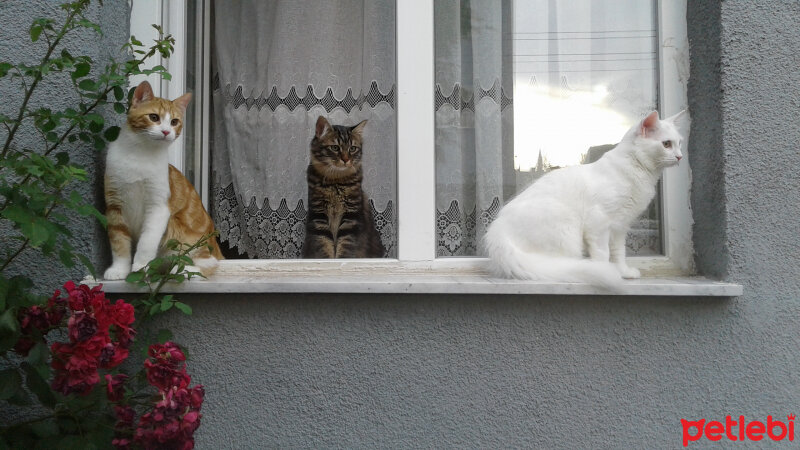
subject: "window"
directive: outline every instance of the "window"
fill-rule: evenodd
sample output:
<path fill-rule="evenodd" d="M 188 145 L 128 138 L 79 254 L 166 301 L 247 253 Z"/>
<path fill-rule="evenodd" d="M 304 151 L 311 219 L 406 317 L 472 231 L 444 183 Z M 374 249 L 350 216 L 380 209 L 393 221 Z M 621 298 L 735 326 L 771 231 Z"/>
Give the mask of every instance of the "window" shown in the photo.
<path fill-rule="evenodd" d="M 381 157 L 382 167 L 369 187 L 376 214 L 391 212 L 380 222 L 393 230 L 390 259 L 380 264 L 421 267 L 476 268 L 484 263 L 475 253 L 481 230 L 506 200 L 547 167 L 575 163 L 593 158 L 625 128 L 652 106 L 666 116 L 685 108 L 688 71 L 688 45 L 686 41 L 685 1 L 624 2 L 620 0 L 586 1 L 494 1 L 416 0 L 364 2 L 375 9 L 389 3 L 392 21 L 370 25 L 361 21 L 352 31 L 354 37 L 373 32 L 364 44 L 392 50 L 392 58 L 371 64 L 374 71 L 347 85 L 359 87 L 349 92 L 317 92 L 312 82 L 288 84 L 275 73 L 256 89 L 226 83 L 218 74 L 232 67 L 232 61 L 221 63 L 212 43 L 215 16 L 211 1 L 180 2 L 164 0 L 161 24 L 185 43 L 167 63 L 174 80 L 161 93 L 174 98 L 184 88 L 195 91 L 193 124 L 175 158 L 191 177 L 210 209 L 221 208 L 213 199 L 233 181 L 214 182 L 220 175 L 212 146 L 222 139 L 214 124 L 220 101 L 245 105 L 239 110 L 277 107 L 288 111 L 282 124 L 301 115 L 306 122 L 320 110 L 355 125 L 352 110 L 368 105 L 370 126 L 380 126 L 388 152 Z M 651 274 L 690 273 L 692 264 L 688 166 L 683 164 L 665 171 L 658 201 L 643 219 L 639 231 L 647 243 L 629 247 L 629 256 L 639 251 L 632 264 Z M 565 120 L 554 112 L 565 107 L 559 99 L 580 109 L 587 102 L 594 106 L 592 119 L 613 130 L 575 143 L 576 152 L 562 161 L 546 132 Z M 295 227 L 301 220 L 297 200 L 306 198 L 304 189 L 293 201 L 237 194 L 233 198 L 254 215 L 295 214 Z M 289 42 L 283 51 L 298 54 L 293 64 L 307 66 L 303 46 L 338 49 L 310 35 L 300 44 Z M 294 136 L 279 146 L 308 151 L 307 137 Z M 266 242 L 260 248 L 291 246 L 300 241 L 290 228 L 282 243 Z M 249 40 L 234 22 L 254 18 L 232 18 L 230 39 Z M 241 177 L 251 190 L 258 172 L 229 173 Z M 255 142 L 276 138 L 265 122 Z M 472 24 L 482 20 L 493 20 L 492 36 Z M 264 76 L 269 70 L 253 60 L 251 76 Z M 305 173 L 300 173 L 294 192 L 305 186 Z M 134 1 L 132 34 L 139 21 Z M 464 170 L 477 164 L 491 173 Z M 623 16 L 632 19 L 623 26 L 613 18 Z M 525 127 L 527 120 L 537 122 L 537 127 Z M 541 126 L 543 114 L 553 120 Z M 252 45 L 265 45 L 263 36 Z M 630 76 L 614 78 L 621 71 Z M 377 171 L 377 159 L 369 164 Z M 289 15 L 278 21 L 292 22 Z M 447 57 L 459 62 L 448 65 Z"/>

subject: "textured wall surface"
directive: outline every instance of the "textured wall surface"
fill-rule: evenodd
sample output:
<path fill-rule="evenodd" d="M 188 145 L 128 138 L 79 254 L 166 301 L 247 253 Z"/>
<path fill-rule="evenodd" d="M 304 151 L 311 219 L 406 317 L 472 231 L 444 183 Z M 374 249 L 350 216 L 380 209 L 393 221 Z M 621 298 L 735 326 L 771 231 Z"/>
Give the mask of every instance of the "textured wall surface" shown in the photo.
<path fill-rule="evenodd" d="M 60 2 L 46 1 L 5 0 L 0 2 L 0 60 L 32 64 L 41 60 L 47 47 L 43 40 L 31 45 L 28 31 L 33 19 L 40 17 L 63 18 L 63 12 L 58 6 Z M 127 1 L 110 1 L 101 6 L 94 4 L 87 13 L 88 19 L 103 26 L 103 36 L 87 31 L 74 32 L 65 39 L 64 47 L 74 55 L 87 55 L 94 60 L 96 68 L 101 69 L 111 55 L 117 56 L 128 35 L 128 14 Z M 69 278 L 80 279 L 86 274 L 86 268 L 78 267 L 70 271 L 65 271 L 55 258 L 44 262 L 39 253 L 34 251 L 25 251 L 11 267 L 11 272 L 23 272 L 35 280 L 42 290 L 51 292 Z M 99 206 L 102 196 L 102 172 L 104 156 L 81 142 L 74 144 L 65 143 L 63 148 L 70 153 L 71 161 L 87 169 L 93 184 L 76 184 L 72 186 L 86 199 L 94 199 Z M 97 261 L 101 261 L 108 250 L 103 230 L 94 220 L 75 215 L 71 220 L 69 227 L 75 236 L 73 244 L 77 250 Z M 59 110 L 76 106 L 76 98 L 68 76 L 57 75 L 46 79 L 39 86 L 28 107 L 44 107 Z M 0 113 L 15 117 L 21 103 L 21 87 L 9 77 L 0 79 Z M 20 131 L 15 139 L 18 145 L 36 149 L 43 147 L 43 140 L 32 127 Z M 118 123 L 123 119 L 109 110 L 104 112 L 107 121 Z M 0 132 L 0 142 L 5 142 L 7 132 L 3 128 Z M 6 246 L 13 244 L 2 241 Z"/>
<path fill-rule="evenodd" d="M 690 155 L 694 178 L 693 205 L 698 266 L 708 274 L 744 284 L 744 295 L 734 299 L 492 297 L 488 296 L 244 295 L 183 297 L 194 309 L 193 317 L 167 317 L 178 339 L 191 347 L 190 374 L 206 387 L 203 424 L 197 435 L 197 448 L 416 447 L 671 448 L 681 447 L 681 419 L 723 419 L 727 415 L 745 415 L 749 420 L 800 412 L 800 365 L 796 360 L 800 341 L 800 266 L 797 262 L 799 221 L 800 111 L 800 3 L 785 1 L 691 1 L 688 17 L 692 57 L 690 96 L 693 125 Z"/>

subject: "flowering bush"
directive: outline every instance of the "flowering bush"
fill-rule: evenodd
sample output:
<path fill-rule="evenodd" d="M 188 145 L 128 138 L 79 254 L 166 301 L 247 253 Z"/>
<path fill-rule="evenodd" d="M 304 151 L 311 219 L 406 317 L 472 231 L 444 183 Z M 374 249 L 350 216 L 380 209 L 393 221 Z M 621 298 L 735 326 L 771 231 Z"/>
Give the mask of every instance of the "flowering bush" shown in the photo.
<path fill-rule="evenodd" d="M 200 424 L 204 390 L 202 386 L 190 386 L 191 379 L 186 370 L 186 356 L 179 346 L 172 341 L 150 345 L 148 355 L 139 374 L 131 376 L 123 373 L 114 373 L 117 367 L 128 358 L 136 334 L 132 326 L 135 320 L 134 306 L 121 299 L 111 304 L 100 286 L 77 285 L 71 281 L 64 284 L 64 297 L 59 290 L 42 306 L 36 305 L 21 309 L 19 314 L 20 334 L 13 352 L 30 359 L 34 349 L 46 347 L 51 338 L 67 337 L 68 342 L 55 341 L 49 345 L 52 380 L 48 386 L 40 370 L 34 369 L 37 382 L 27 384 L 44 406 L 51 407 L 53 413 L 26 423 L 32 425 L 71 418 L 79 427 L 90 420 L 97 424 L 106 421 L 105 430 L 113 430 L 113 437 L 105 433 L 97 434 L 117 448 L 174 449 L 191 449 L 194 445 L 193 434 Z M 28 437 L 22 428 L 13 426 L 0 431 L 0 436 L 5 433 L 12 443 L 24 443 Z M 106 410 L 106 414 L 81 416 L 80 412 Z M 31 432 L 38 439 L 43 432 L 34 427 Z M 64 333 L 50 333 L 65 327 Z M 154 395 L 142 392 L 146 390 L 155 391 Z M 88 403 L 80 398 L 91 398 Z M 101 370 L 106 372 L 101 379 Z"/>
<path fill-rule="evenodd" d="M 101 286 L 91 287 L 68 282 L 50 298 L 40 296 L 19 260 L 21 255 L 56 261 L 66 268 L 74 268 L 78 260 L 94 275 L 92 263 L 74 247 L 75 218 L 92 217 L 105 226 L 105 217 L 74 189 L 75 184 L 91 182 L 88 171 L 71 160 L 73 150 L 88 148 L 102 150 L 119 136 L 120 127 L 107 120 L 111 110 L 123 116 L 133 91 L 128 89 L 129 76 L 158 74 L 166 81 L 171 78 L 163 66 L 146 68 L 151 57 L 169 58 L 176 40 L 157 27 L 158 37 L 149 48 L 133 37 L 121 48 L 127 53 L 123 62 L 111 57 L 98 61 L 80 53 L 74 42 L 102 34 L 100 26 L 92 21 L 91 0 L 63 1 L 53 18 L 36 18 L 29 27 L 30 42 L 25 61 L 13 63 L 0 54 L 0 83 L 10 92 L 17 88 L 19 94 L 4 98 L 0 119 L 0 299 L 0 448 L 108 448 L 112 441 L 118 448 L 192 448 L 192 434 L 199 424 L 203 390 L 201 386 L 190 387 L 182 350 L 169 342 L 171 334 L 161 329 L 156 340 L 146 338 L 147 328 L 138 327 L 142 320 L 174 308 L 191 315 L 191 307 L 158 292 L 165 283 L 190 279 L 188 249 L 178 248 L 176 254 L 131 275 L 131 282 L 150 287 L 150 295 L 132 302 L 107 300 Z M 136 373 L 122 372 L 137 365 L 129 360 L 146 352 L 141 341 L 158 341 L 147 366 Z M 52 101 L 54 91 L 61 97 L 59 102 Z M 154 270 L 166 266 L 166 275 Z M 136 337 L 135 322 L 141 334 Z"/>

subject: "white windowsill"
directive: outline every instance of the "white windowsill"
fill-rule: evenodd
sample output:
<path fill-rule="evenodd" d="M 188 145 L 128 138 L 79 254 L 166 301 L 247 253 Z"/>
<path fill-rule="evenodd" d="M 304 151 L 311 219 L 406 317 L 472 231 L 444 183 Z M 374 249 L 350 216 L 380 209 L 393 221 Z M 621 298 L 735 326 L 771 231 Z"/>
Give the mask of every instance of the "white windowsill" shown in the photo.
<path fill-rule="evenodd" d="M 168 284 L 162 291 L 166 293 L 226 294 L 233 293 L 353 293 L 406 294 L 490 294 L 644 296 L 716 296 L 729 297 L 742 295 L 742 285 L 709 280 L 701 277 L 683 277 L 645 278 L 625 281 L 618 291 L 613 292 L 584 283 L 554 283 L 499 279 L 490 277 L 480 263 L 469 266 L 443 261 L 437 264 L 363 261 L 311 262 L 250 263 L 238 261 L 224 261 L 217 273 L 207 280 L 197 278 L 180 284 Z M 123 281 L 87 280 L 89 284 L 102 283 L 105 291 L 111 293 L 133 293 L 145 291 Z"/>

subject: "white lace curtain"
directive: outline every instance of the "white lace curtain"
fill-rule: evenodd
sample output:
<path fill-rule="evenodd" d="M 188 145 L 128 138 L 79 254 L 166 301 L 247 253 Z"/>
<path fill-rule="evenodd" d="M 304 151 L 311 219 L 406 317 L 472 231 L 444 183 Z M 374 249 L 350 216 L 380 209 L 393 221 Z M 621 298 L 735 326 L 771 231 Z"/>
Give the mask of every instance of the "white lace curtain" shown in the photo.
<path fill-rule="evenodd" d="M 476 254 L 479 239 L 506 199 L 515 193 L 512 91 L 513 87 L 511 31 L 513 18 L 511 0 L 437 0 L 435 4 L 436 190 L 438 256 L 464 256 Z"/>
<path fill-rule="evenodd" d="M 397 139 L 395 113 L 395 0 L 242 0 L 234 2 L 216 0 L 213 4 L 212 35 L 212 135 L 211 150 L 212 190 L 211 211 L 224 245 L 232 249 L 232 253 L 255 258 L 298 258 L 304 238 L 307 195 L 306 170 L 309 159 L 309 146 L 317 116 L 324 115 L 335 125 L 354 125 L 367 118 L 363 148 L 364 188 L 373 205 L 373 213 L 388 256 L 396 254 L 396 147 Z"/>

